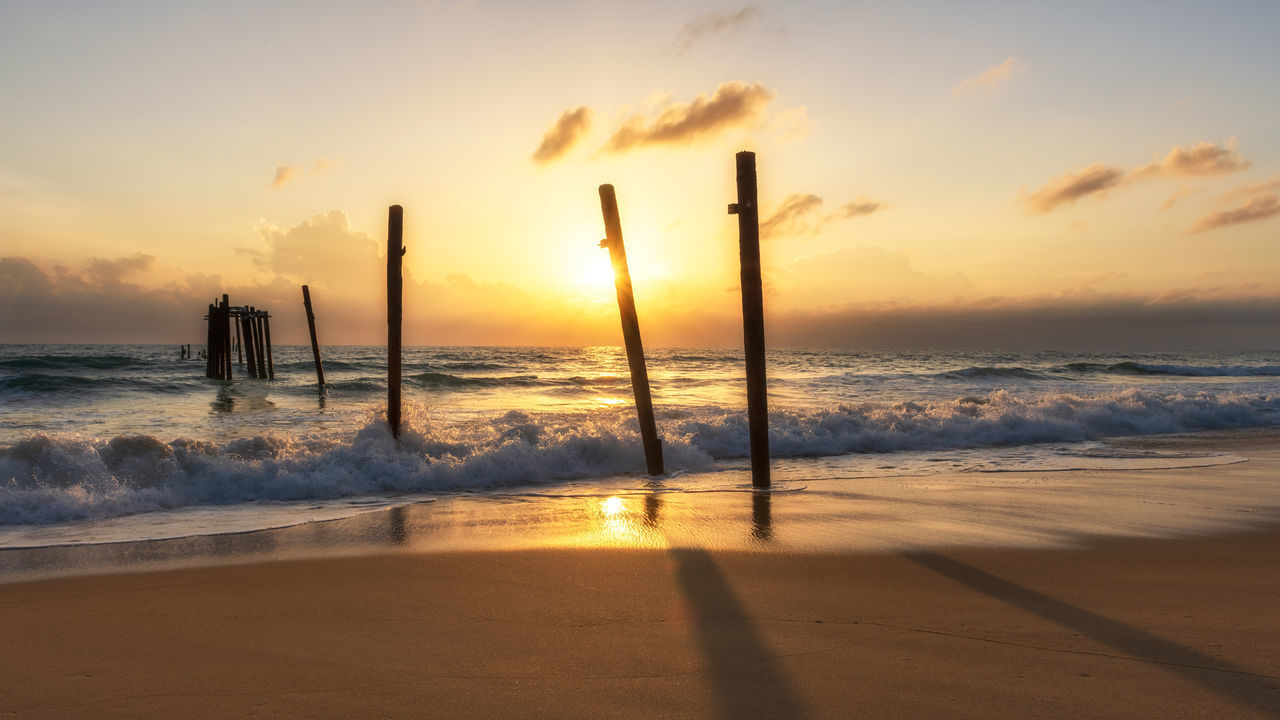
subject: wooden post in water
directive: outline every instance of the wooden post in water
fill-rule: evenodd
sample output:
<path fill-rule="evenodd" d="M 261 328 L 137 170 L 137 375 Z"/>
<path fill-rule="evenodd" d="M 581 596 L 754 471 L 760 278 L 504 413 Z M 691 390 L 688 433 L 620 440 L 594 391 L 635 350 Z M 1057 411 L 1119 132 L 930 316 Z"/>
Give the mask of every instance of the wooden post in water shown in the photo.
<path fill-rule="evenodd" d="M 234 350 L 237 354 L 238 358 L 238 363 L 242 366 L 244 365 L 244 361 L 241 340 L 241 323 L 237 322 L 235 325 L 235 333 Z"/>
<path fill-rule="evenodd" d="M 405 252 L 403 245 L 403 208 L 399 205 L 392 205 L 389 209 L 387 262 L 388 340 L 388 399 L 387 418 L 393 437 L 399 439 L 401 419 L 401 352 L 402 330 L 402 259 Z"/>
<path fill-rule="evenodd" d="M 222 354 L 222 379 L 230 381 L 233 376 L 233 364 L 230 349 L 230 314 L 229 297 L 226 293 L 222 295 L 220 321 L 218 330 L 219 342 Z"/>
<path fill-rule="evenodd" d="M 255 334 L 253 330 L 251 315 L 247 313 L 240 316 L 239 320 L 243 330 L 242 334 L 244 351 L 246 358 L 246 368 L 250 378 L 257 378 L 257 364 L 255 358 L 256 345 L 255 340 Z"/>
<path fill-rule="evenodd" d="M 302 291 L 303 299 L 310 335 L 311 344 L 319 388 L 323 388 L 325 384 L 320 352 L 318 344 L 315 321 L 309 289 L 307 285 L 302 285 Z"/>
<path fill-rule="evenodd" d="M 614 273 L 617 299 L 620 311 L 623 334 L 648 472 L 652 475 L 661 475 L 664 471 L 661 442 L 657 434 L 646 365 L 641 338 L 614 187 L 607 183 L 598 187 L 607 238 L 599 246 L 608 248 Z"/>
<path fill-rule="evenodd" d="M 269 326 L 269 312 L 264 310 L 262 320 L 262 324 L 264 336 L 264 343 L 266 351 L 267 369 L 267 375 L 269 379 L 274 379 L 273 353 L 272 348 Z"/>
<path fill-rule="evenodd" d="M 743 151 L 736 154 L 736 179 L 738 194 L 738 202 L 729 206 L 729 214 L 738 214 L 740 245 L 741 282 L 747 383 L 749 431 L 753 487 L 768 488 L 770 484 L 763 299 L 760 261 L 756 166 L 754 152 Z"/>
<path fill-rule="evenodd" d="M 263 325 L 264 325 L 265 311 L 259 311 L 254 308 L 250 308 L 252 319 L 252 325 L 255 335 L 256 355 L 258 373 L 257 377 L 260 379 L 268 379 L 266 363 L 266 352 Z"/>
<path fill-rule="evenodd" d="M 208 307 L 208 323 L 206 343 L 206 377 L 211 379 L 215 378 L 214 369 L 214 359 L 215 355 L 214 348 L 214 329 L 216 325 L 217 315 L 215 305 L 211 302 Z"/>

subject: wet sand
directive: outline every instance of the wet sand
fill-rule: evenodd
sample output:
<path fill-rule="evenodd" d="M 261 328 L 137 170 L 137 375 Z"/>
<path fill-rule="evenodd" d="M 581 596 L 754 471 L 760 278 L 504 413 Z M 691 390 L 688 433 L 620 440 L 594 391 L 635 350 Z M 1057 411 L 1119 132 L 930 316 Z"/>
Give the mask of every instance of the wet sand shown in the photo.
<path fill-rule="evenodd" d="M 790 514 L 780 494 L 763 515 L 752 496 L 732 527 L 744 541 L 728 546 L 651 541 L 692 521 L 679 503 L 637 508 L 633 524 L 605 512 L 575 533 L 543 533 L 544 543 L 512 542 L 507 549 L 445 550 L 428 530 L 433 505 L 352 524 L 387 535 L 381 543 L 337 543 L 320 557 L 289 557 L 301 534 L 332 525 L 219 539 L 225 552 L 185 556 L 154 545 L 112 549 L 125 562 L 112 572 L 0 584 L 0 714 L 17 717 L 897 717 L 1050 718 L 1071 717 L 1280 718 L 1280 522 L 1265 486 L 1280 482 L 1274 442 L 1233 444 L 1251 462 L 1196 470 L 1118 473 L 1126 492 L 1159 481 L 1205 488 L 1206 495 L 1179 495 L 1178 519 L 1195 510 L 1194 497 L 1218 498 L 1234 477 L 1263 496 L 1225 509 L 1219 501 L 1201 507 L 1212 521 L 1181 537 L 1106 537 L 1092 525 L 1059 546 L 1009 547 L 1019 534 L 994 544 L 943 542 L 933 535 L 889 545 L 835 547 L 832 528 L 818 534 L 823 543 L 785 542 Z M 1128 524 L 1128 535 L 1168 534 L 1163 522 Z M 71 549 L 28 555 L 37 562 L 106 550 Z M 724 496 L 680 500 L 721 512 Z M 644 534 L 646 508 L 653 511 L 650 536 Z M 583 523 L 567 510 L 564 528 Z M 1229 530 L 1226 517 L 1246 517 Z"/>

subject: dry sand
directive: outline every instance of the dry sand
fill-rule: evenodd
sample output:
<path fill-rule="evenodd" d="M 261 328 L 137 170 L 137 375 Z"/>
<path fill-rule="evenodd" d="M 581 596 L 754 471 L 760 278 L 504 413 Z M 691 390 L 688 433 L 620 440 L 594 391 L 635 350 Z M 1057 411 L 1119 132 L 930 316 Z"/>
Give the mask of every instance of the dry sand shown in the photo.
<path fill-rule="evenodd" d="M 48 579 L 0 585 L 0 715 L 20 717 L 671 717 L 1280 718 L 1280 529 L 1210 537 L 1097 539 L 1084 549 L 922 548 L 870 552 L 746 549 L 573 547 L 466 552 L 405 550 Z M 1249 473 L 1275 471 L 1274 453 Z M 1206 480 L 1241 466 L 1200 470 Z"/>

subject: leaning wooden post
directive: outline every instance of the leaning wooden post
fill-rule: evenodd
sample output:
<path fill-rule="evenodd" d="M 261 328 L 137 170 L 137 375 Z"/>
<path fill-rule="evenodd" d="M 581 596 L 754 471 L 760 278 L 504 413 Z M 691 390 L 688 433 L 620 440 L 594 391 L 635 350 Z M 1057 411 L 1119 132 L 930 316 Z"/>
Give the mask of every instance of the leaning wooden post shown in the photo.
<path fill-rule="evenodd" d="M 387 418 L 393 437 L 399 439 L 401 419 L 401 351 L 402 329 L 402 259 L 405 252 L 402 235 L 403 227 L 403 208 L 399 205 L 392 205 L 389 209 L 387 265 L 388 335 L 388 399 Z"/>
<path fill-rule="evenodd" d="M 664 471 L 661 442 L 657 434 L 646 365 L 641 338 L 614 187 L 609 184 L 598 186 L 607 239 L 600 241 L 600 247 L 608 247 L 614 274 L 617 299 L 620 311 L 623 334 L 648 472 L 652 475 L 661 475 Z"/>
<path fill-rule="evenodd" d="M 729 206 L 729 214 L 738 214 L 740 245 L 741 282 L 747 383 L 749 431 L 753 486 L 758 488 L 770 486 L 763 300 L 760 259 L 755 153 L 744 151 L 736 154 L 736 175 L 738 202 Z"/>
<path fill-rule="evenodd" d="M 303 300 L 310 334 L 311 345 L 315 364 L 318 383 L 319 388 L 323 388 L 325 384 L 320 352 L 318 344 L 314 315 L 308 286 L 303 284 L 302 289 Z"/>

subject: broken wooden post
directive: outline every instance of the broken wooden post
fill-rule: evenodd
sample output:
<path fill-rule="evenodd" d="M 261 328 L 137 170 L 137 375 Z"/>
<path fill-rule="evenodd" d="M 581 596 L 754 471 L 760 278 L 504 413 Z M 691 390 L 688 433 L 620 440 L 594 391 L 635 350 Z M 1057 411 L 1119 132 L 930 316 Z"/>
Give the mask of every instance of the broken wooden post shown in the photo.
<path fill-rule="evenodd" d="M 753 487 L 769 487 L 770 481 L 764 327 L 757 196 L 757 178 L 754 152 L 743 151 L 736 154 L 736 179 L 738 194 L 738 202 L 729 206 L 729 214 L 738 214 L 740 245 L 741 283 L 747 382 L 749 431 Z"/>
<path fill-rule="evenodd" d="M 252 327 L 252 317 L 246 313 L 242 315 L 238 318 L 243 330 L 242 336 L 243 340 L 244 351 L 246 358 L 246 367 L 249 377 L 254 379 L 258 378 L 257 369 L 257 364 L 255 358 L 256 345 L 255 340 L 255 334 Z"/>
<path fill-rule="evenodd" d="M 621 318 L 625 348 L 627 355 L 647 468 L 650 475 L 661 475 L 664 471 L 661 442 L 657 434 L 646 365 L 641 338 L 614 187 L 607 183 L 598 187 L 607 238 L 600 242 L 600 247 L 608 247 L 614 273 L 616 292 Z"/>
<path fill-rule="evenodd" d="M 318 386 L 323 388 L 325 384 L 320 352 L 318 344 L 314 315 L 308 286 L 303 284 L 302 289 L 303 300 L 310 334 L 311 344 L 318 382 Z"/>
<path fill-rule="evenodd" d="M 401 351 L 402 329 L 402 259 L 405 252 L 402 235 L 403 227 L 403 208 L 399 205 L 393 205 L 389 207 L 387 260 L 388 342 L 388 397 L 387 418 L 393 437 L 399 439 L 401 418 Z"/>

